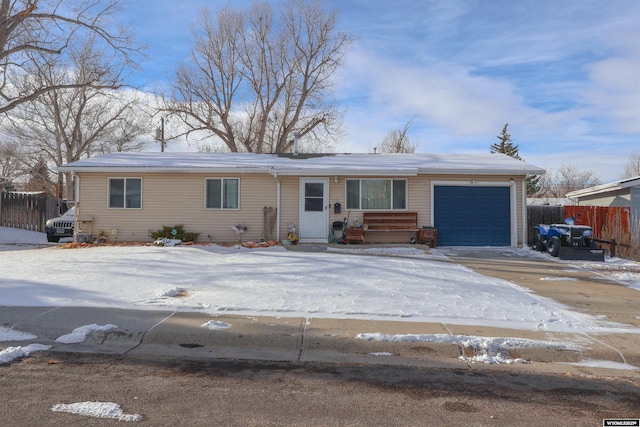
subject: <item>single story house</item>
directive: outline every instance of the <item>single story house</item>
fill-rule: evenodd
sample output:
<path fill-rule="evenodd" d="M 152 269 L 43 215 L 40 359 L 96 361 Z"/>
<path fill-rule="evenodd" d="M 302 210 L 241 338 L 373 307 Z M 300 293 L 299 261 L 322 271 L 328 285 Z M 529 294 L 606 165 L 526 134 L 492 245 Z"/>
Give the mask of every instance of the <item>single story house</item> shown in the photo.
<path fill-rule="evenodd" d="M 57 169 L 75 174 L 77 218 L 94 237 L 102 230 L 117 237 L 118 241 L 150 241 L 150 233 L 165 226 L 183 224 L 185 230 L 200 233 L 199 242 L 259 241 L 263 239 L 285 240 L 291 224 L 295 224 L 301 243 L 326 243 L 333 232 L 333 225 L 346 219 L 351 224 L 362 221 L 365 212 L 417 212 L 417 228 L 436 227 L 438 246 L 522 246 L 527 244 L 526 193 L 525 176 L 545 173 L 540 168 L 502 154 L 298 154 L 208 153 L 113 153 L 69 163 Z M 415 232 L 366 233 L 368 242 L 409 242 Z M 232 226 L 246 226 L 245 234 L 238 236 Z"/>

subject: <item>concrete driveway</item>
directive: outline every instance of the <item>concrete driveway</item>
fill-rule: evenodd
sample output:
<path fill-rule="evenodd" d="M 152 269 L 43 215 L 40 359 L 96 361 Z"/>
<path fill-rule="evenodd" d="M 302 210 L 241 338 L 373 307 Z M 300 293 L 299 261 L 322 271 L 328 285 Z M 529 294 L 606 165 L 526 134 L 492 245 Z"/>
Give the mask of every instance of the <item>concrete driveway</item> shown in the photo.
<path fill-rule="evenodd" d="M 517 255 L 511 249 L 503 250 L 496 248 L 465 248 L 446 248 L 441 251 L 454 261 L 484 275 L 503 279 L 530 290 L 541 296 L 553 299 L 576 311 L 595 316 L 601 319 L 634 326 L 640 329 L 640 292 L 603 275 L 554 258 L 536 253 Z M 601 357 L 605 360 L 613 360 L 640 367 L 640 334 L 634 333 L 585 335 L 599 349 L 592 357 Z"/>

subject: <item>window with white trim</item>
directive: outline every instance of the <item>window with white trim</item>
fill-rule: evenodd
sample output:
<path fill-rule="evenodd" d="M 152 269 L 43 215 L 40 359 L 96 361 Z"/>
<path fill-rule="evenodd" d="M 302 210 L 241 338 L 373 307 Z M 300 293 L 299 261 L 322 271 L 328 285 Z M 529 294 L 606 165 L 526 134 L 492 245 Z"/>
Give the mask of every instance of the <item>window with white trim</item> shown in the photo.
<path fill-rule="evenodd" d="M 141 202 L 142 198 L 141 194 L 142 190 L 142 178 L 108 178 L 108 208 L 135 209 L 141 209 Z"/>
<path fill-rule="evenodd" d="M 239 209 L 239 178 L 207 178 L 205 181 L 205 209 Z"/>
<path fill-rule="evenodd" d="M 346 191 L 347 209 L 364 210 L 403 210 L 407 208 L 407 179 L 346 179 Z"/>

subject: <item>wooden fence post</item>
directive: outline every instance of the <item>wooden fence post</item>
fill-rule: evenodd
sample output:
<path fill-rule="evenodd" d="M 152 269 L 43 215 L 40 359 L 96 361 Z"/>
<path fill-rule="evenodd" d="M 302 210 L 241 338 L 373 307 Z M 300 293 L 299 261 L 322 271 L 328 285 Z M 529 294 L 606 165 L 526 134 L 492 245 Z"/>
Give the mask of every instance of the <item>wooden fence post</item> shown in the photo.
<path fill-rule="evenodd" d="M 613 238 L 610 241 L 610 255 L 611 257 L 615 257 L 616 255 L 616 240 L 617 239 Z"/>

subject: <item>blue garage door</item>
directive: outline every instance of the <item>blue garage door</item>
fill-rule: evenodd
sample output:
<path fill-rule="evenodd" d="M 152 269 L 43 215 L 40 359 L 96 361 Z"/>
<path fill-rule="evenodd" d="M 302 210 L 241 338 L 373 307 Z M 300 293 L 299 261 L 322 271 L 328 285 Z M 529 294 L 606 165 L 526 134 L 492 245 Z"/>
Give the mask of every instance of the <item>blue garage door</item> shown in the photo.
<path fill-rule="evenodd" d="M 449 186 L 434 186 L 434 224 L 438 232 L 437 246 L 510 246 L 511 242 L 510 199 L 510 187 L 504 187 Z"/>

